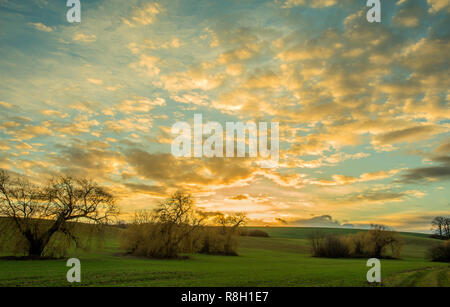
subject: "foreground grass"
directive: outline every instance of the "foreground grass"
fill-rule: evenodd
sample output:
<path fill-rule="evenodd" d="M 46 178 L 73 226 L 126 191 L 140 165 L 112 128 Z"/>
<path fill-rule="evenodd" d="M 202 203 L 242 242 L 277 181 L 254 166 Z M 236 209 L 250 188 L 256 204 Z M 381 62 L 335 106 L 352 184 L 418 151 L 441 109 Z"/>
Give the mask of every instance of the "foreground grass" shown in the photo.
<path fill-rule="evenodd" d="M 316 258 L 310 257 L 306 237 L 308 229 L 296 228 L 274 228 L 269 231 L 272 237 L 264 238 L 244 237 L 240 239 L 239 257 L 203 255 L 191 255 L 189 260 L 154 260 L 123 256 L 119 248 L 117 237 L 109 237 L 102 252 L 79 252 L 73 255 L 81 260 L 82 270 L 82 282 L 77 286 L 370 286 L 366 281 L 366 259 L 336 259 Z M 430 262 L 424 258 L 425 250 L 436 241 L 420 235 L 403 234 L 405 245 L 401 260 L 381 260 L 383 285 L 388 286 L 450 286 L 449 278 L 450 268 L 448 264 Z M 22 261 L 0 260 L 0 286 L 73 286 L 66 281 L 66 273 L 68 269 L 65 265 L 65 260 L 26 260 Z"/>

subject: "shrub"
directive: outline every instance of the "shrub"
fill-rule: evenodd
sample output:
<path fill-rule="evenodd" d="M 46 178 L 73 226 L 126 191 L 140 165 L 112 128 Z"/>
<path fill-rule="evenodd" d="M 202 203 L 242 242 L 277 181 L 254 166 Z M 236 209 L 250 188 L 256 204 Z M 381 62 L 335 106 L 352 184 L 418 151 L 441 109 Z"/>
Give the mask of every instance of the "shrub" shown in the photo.
<path fill-rule="evenodd" d="M 245 222 L 245 215 L 241 214 L 230 215 L 218 214 L 216 218 L 220 227 L 209 227 L 202 225 L 207 216 L 196 210 L 192 196 L 181 192 L 177 192 L 164 201 L 152 212 L 145 211 L 136 213 L 134 222 L 127 227 L 121 241 L 121 246 L 128 253 L 134 255 L 155 258 L 177 258 L 180 253 L 194 253 L 198 252 L 210 254 L 237 255 L 237 241 L 236 236 L 239 232 L 238 227 Z"/>
<path fill-rule="evenodd" d="M 344 240 L 344 239 L 337 236 L 331 235 L 327 236 L 325 240 L 322 248 L 322 252 L 324 256 L 324 257 L 335 258 L 349 257 L 350 253 L 348 246 Z"/>
<path fill-rule="evenodd" d="M 432 247 L 428 250 L 428 256 L 432 261 L 441 262 L 450 262 L 450 241 L 447 241 L 442 244 L 436 245 Z"/>
<path fill-rule="evenodd" d="M 366 233 L 361 232 L 357 233 L 357 234 L 348 236 L 347 240 L 348 246 L 349 244 L 350 254 L 354 257 L 367 257 L 366 242 Z"/>
<path fill-rule="evenodd" d="M 315 257 L 322 257 L 337 258 L 350 257 L 350 252 L 349 248 L 344 238 L 332 235 L 325 236 L 319 232 L 311 234 L 309 238 L 311 243 L 312 251 L 312 255 Z"/>
<path fill-rule="evenodd" d="M 365 233 L 364 232 L 360 232 L 355 235 L 350 235 L 346 237 L 340 237 L 333 235 L 326 236 L 319 232 L 314 232 L 309 235 L 312 255 L 315 257 L 328 257 L 332 258 L 347 257 L 356 257 L 379 258 L 379 259 L 388 257 L 387 250 L 390 249 L 392 257 L 398 257 L 402 246 L 402 243 L 398 236 L 395 232 L 386 230 L 386 228 L 382 226 L 374 225 L 372 229 Z"/>
<path fill-rule="evenodd" d="M 195 237 L 196 233 L 191 227 L 191 231 L 187 230 L 185 226 L 179 227 L 181 226 L 156 223 L 145 223 L 143 224 L 132 224 L 126 229 L 121 240 L 121 247 L 129 254 L 145 257 L 156 258 L 177 258 L 180 253 L 191 253 L 196 251 L 200 247 Z"/>
<path fill-rule="evenodd" d="M 248 236 L 259 237 L 269 237 L 269 234 L 266 232 L 262 230 L 256 229 L 248 231 Z"/>
<path fill-rule="evenodd" d="M 386 257 L 386 250 L 389 248 L 391 251 L 392 257 L 399 257 L 400 251 L 402 246 L 402 242 L 399 237 L 398 234 L 393 231 L 389 231 L 385 226 L 379 225 L 372 225 L 372 229 L 366 233 L 366 244 L 365 248 L 366 252 L 366 256 L 376 258 L 381 258 Z"/>
<path fill-rule="evenodd" d="M 237 249 L 238 243 L 236 235 L 231 229 L 225 229 L 228 231 L 223 232 L 223 228 L 211 227 L 205 227 L 203 230 L 202 239 L 202 243 L 198 253 L 208 254 L 225 255 L 233 256 L 237 256 Z"/>

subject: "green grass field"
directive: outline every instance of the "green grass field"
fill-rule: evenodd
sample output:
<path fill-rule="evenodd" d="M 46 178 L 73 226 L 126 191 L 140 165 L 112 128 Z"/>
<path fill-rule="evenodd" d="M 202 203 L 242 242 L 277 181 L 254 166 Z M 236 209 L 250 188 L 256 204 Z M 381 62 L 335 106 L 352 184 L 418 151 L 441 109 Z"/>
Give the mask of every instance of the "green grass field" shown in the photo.
<path fill-rule="evenodd" d="M 124 256 L 119 248 L 118 235 L 119 229 L 109 236 L 102 251 L 78 252 L 71 256 L 81 259 L 82 280 L 80 284 L 71 284 L 66 281 L 67 268 L 64 260 L 0 260 L 0 286 L 218 286 L 287 286 L 291 287 L 306 286 L 372 286 L 366 282 L 366 259 L 336 259 L 316 258 L 310 257 L 308 243 L 306 237 L 312 228 L 261 228 L 270 234 L 270 238 L 240 237 L 239 256 L 189 255 L 191 259 L 181 260 L 160 260 L 146 259 Z M 401 233 L 405 243 L 400 260 L 381 260 L 382 286 L 450 286 L 450 267 L 448 263 L 434 263 L 425 258 L 426 248 L 439 242 L 424 235 L 419 234 Z M 324 232 L 332 232 L 337 234 L 354 233 L 358 230 L 334 229 L 323 229 Z"/>

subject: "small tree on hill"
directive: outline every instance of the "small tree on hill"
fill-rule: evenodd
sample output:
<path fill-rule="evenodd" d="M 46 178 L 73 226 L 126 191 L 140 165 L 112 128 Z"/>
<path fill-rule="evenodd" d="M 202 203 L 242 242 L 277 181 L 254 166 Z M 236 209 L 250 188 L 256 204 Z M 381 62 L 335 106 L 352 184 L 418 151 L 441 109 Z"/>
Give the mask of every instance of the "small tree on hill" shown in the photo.
<path fill-rule="evenodd" d="M 366 236 L 368 243 L 369 249 L 369 253 L 372 257 L 379 258 L 383 257 L 387 248 L 391 249 L 393 256 L 398 256 L 402 245 L 402 243 L 397 234 L 393 231 L 388 230 L 385 226 L 373 224 L 368 232 Z"/>
<path fill-rule="evenodd" d="M 438 216 L 433 219 L 431 225 L 432 223 L 432 230 L 436 236 L 440 238 L 441 239 L 450 239 L 450 218 L 448 217 Z"/>

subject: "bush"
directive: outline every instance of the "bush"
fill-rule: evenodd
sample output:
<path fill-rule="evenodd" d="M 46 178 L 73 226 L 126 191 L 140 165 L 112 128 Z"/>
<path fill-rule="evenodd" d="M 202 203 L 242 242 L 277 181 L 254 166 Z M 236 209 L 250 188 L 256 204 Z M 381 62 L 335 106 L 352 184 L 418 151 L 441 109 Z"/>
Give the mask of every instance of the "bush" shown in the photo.
<path fill-rule="evenodd" d="M 200 248 L 199 233 L 200 229 L 182 225 L 155 223 L 150 223 L 136 224 L 136 223 L 129 226 L 125 231 L 121 240 L 121 247 L 129 254 L 137 256 L 163 259 L 164 258 L 169 259 L 178 258 L 180 253 L 194 253 Z"/>
<path fill-rule="evenodd" d="M 311 244 L 311 252 L 314 257 L 323 257 L 338 258 L 342 257 L 367 258 L 375 258 L 398 257 L 402 246 L 402 243 L 395 232 L 386 230 L 386 227 L 374 225 L 372 229 L 367 232 L 360 232 L 355 235 L 350 235 L 346 237 L 338 237 L 334 235 L 330 235 L 326 236 L 319 232 L 314 232 L 309 235 L 309 239 Z M 391 255 L 387 256 L 387 250 L 391 249 Z"/>
<path fill-rule="evenodd" d="M 312 255 L 315 257 L 341 258 L 350 256 L 350 251 L 347 243 L 344 238 L 342 238 L 332 235 L 325 236 L 319 232 L 311 234 L 309 238 L 311 243 L 312 251 Z"/>
<path fill-rule="evenodd" d="M 135 221 L 126 228 L 121 241 L 121 247 L 129 254 L 154 258 L 178 258 L 180 253 L 194 253 L 198 252 L 209 254 L 237 255 L 237 241 L 236 236 L 239 232 L 238 227 L 245 222 L 246 217 L 242 214 L 229 215 L 219 214 L 215 217 L 221 227 L 207 227 L 203 223 L 207 216 L 196 209 L 191 195 L 176 191 L 171 197 L 164 201 L 153 211 L 143 211 L 135 213 Z"/>
<path fill-rule="evenodd" d="M 432 247 L 428 250 L 428 256 L 432 261 L 441 262 L 450 262 L 450 241 L 447 241 L 442 244 L 436 245 Z"/>
<path fill-rule="evenodd" d="M 358 257 L 356 258 L 363 257 L 367 257 L 368 251 L 367 253 L 366 247 L 367 243 L 366 242 L 366 233 L 361 232 L 357 233 L 358 234 L 348 236 L 347 241 L 348 246 L 349 244 L 350 254 L 354 257 Z"/>
<path fill-rule="evenodd" d="M 232 256 L 237 256 L 237 249 L 238 243 L 237 238 L 232 229 L 227 229 L 224 233 L 223 228 L 211 227 L 205 227 L 201 235 L 202 239 L 202 243 L 198 253 L 207 254 L 225 255 Z"/>
<path fill-rule="evenodd" d="M 245 231 L 240 233 L 242 237 L 243 236 L 262 237 L 269 237 L 269 234 L 266 232 L 262 230 L 256 229 L 252 230 L 245 230 Z"/>
<path fill-rule="evenodd" d="M 402 243 L 398 235 L 393 231 L 388 230 L 385 226 L 379 225 L 372 225 L 372 229 L 367 232 L 365 237 L 366 244 L 365 248 L 367 257 L 380 258 L 386 257 L 386 250 L 389 248 L 391 251 L 392 257 L 399 257 L 400 252 L 402 245 Z"/>

